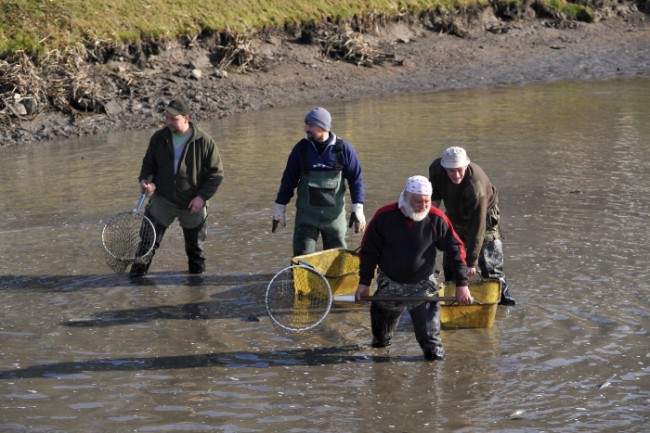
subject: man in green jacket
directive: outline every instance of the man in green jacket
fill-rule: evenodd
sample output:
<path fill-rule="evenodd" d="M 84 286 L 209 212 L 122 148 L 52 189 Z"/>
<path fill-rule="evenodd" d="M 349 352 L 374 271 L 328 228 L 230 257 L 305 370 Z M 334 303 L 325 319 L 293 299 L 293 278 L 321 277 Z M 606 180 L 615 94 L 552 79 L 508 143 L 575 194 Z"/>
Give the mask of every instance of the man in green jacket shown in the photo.
<path fill-rule="evenodd" d="M 445 150 L 441 158 L 435 159 L 429 167 L 429 179 L 433 188 L 431 198 L 435 205 L 439 206 L 441 201 L 444 202 L 445 212 L 465 245 L 468 277 L 479 275 L 485 278 L 498 278 L 501 282 L 501 294 L 500 305 L 515 305 L 515 301 L 510 295 L 509 289 L 503 269 L 503 254 L 501 236 L 499 225 L 498 193 L 481 167 L 470 161 L 464 148 L 454 146 Z M 443 254 L 443 267 L 446 282 L 452 278 L 447 263 L 447 258 Z"/>
<path fill-rule="evenodd" d="M 188 269 L 191 274 L 202 274 L 205 270 L 205 257 L 203 246 L 207 232 L 208 202 L 216 192 L 223 179 L 223 168 L 218 148 L 211 137 L 190 121 L 190 111 L 188 105 L 183 100 L 172 100 L 166 107 L 164 115 L 165 127 L 155 132 L 150 140 L 148 148 L 144 156 L 139 177 L 141 193 L 153 194 L 145 210 L 145 215 L 153 222 L 156 232 L 156 241 L 154 247 L 154 255 L 161 242 L 166 230 L 176 218 L 183 230 L 185 249 L 188 259 Z M 133 264 L 129 276 L 133 279 L 142 278 L 147 272 L 151 262 L 144 264 Z"/>

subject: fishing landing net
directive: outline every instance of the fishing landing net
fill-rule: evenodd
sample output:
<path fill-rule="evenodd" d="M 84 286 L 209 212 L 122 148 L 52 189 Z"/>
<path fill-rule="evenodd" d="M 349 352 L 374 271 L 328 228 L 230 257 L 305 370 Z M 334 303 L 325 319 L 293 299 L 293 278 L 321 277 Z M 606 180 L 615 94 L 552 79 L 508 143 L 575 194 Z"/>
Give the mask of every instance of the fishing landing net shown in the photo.
<path fill-rule="evenodd" d="M 333 300 L 331 288 L 325 276 L 312 267 L 304 265 L 295 265 L 284 268 L 272 278 L 267 287 L 265 297 L 266 310 L 273 323 L 281 328 L 291 331 L 307 331 L 316 327 L 326 318 L 330 311 Z"/>
<path fill-rule="evenodd" d="M 140 212 L 145 195 L 143 194 L 136 209 L 131 212 L 124 212 L 114 215 L 104 226 L 102 232 L 102 241 L 106 263 L 116 273 L 124 272 L 128 266 L 135 263 L 140 264 L 147 264 L 152 258 L 156 236 L 154 225 L 149 219 Z"/>

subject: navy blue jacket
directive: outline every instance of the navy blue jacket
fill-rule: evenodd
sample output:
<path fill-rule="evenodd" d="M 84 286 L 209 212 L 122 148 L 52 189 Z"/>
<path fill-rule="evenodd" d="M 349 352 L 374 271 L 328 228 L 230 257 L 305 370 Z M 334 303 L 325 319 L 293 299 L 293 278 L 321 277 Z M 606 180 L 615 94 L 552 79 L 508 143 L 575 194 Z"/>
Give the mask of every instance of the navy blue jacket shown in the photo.
<path fill-rule="evenodd" d="M 362 176 L 361 165 L 356 153 L 348 141 L 342 140 L 342 175 L 348 184 L 352 203 L 364 203 L 365 195 Z M 282 176 L 280 187 L 275 202 L 284 205 L 289 203 L 300 180 L 303 167 L 302 140 L 293 147 Z M 330 133 L 330 138 L 325 149 L 322 154 L 318 153 L 316 145 L 310 141 L 307 147 L 307 159 L 310 170 L 318 171 L 327 170 L 334 170 L 337 164 L 337 157 L 335 149 L 336 134 Z"/>

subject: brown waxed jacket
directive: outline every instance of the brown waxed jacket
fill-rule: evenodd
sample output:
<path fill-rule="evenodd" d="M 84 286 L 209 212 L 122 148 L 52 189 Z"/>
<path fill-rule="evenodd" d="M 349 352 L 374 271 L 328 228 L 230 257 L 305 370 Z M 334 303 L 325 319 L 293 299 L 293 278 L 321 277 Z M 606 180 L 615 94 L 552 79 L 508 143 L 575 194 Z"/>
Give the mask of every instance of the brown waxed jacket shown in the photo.
<path fill-rule="evenodd" d="M 478 267 L 478 259 L 484 241 L 490 241 L 499 237 L 498 221 L 499 217 L 498 202 L 498 191 L 491 183 L 483 169 L 475 163 L 470 163 L 463 179 L 459 185 L 453 184 L 449 178 L 444 167 L 440 163 L 441 159 L 437 158 L 429 167 L 429 179 L 433 186 L 432 201 L 443 201 L 445 208 L 445 212 L 451 221 L 455 229 L 465 244 L 467 256 L 467 267 Z"/>

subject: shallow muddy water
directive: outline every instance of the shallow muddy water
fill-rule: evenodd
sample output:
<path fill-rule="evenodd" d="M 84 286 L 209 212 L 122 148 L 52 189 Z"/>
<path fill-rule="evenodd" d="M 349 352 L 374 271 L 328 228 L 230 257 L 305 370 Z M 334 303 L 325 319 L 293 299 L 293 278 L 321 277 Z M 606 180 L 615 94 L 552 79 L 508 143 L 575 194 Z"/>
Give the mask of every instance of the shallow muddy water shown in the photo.
<path fill-rule="evenodd" d="M 273 201 L 290 147 L 302 136 L 302 117 L 310 105 L 253 113 L 203 124 L 220 145 L 227 178 L 211 204 L 207 272 L 199 278 L 187 275 L 180 227 L 170 228 L 145 282 L 136 286 L 125 274 L 113 275 L 103 261 L 100 233 L 103 222 L 115 212 L 132 210 L 138 199 L 137 174 L 151 131 L 119 132 L 105 136 L 0 150 L 0 292 L 0 431 L 7 432 L 422 432 L 645 432 L 650 422 L 649 276 L 650 166 L 650 79 L 585 82 L 386 97 L 331 105 L 333 131 L 352 142 L 362 161 L 367 192 L 366 217 L 381 205 L 396 199 L 408 175 L 426 174 L 429 163 L 450 145 L 465 145 L 471 159 L 483 167 L 500 190 L 506 271 L 517 305 L 499 308 L 494 328 L 442 331 L 448 359 L 435 363 L 425 362 L 405 316 L 390 351 L 370 349 L 368 307 L 337 303 L 325 324 L 310 334 L 281 333 L 264 314 L 264 289 L 273 274 L 288 264 L 291 252 L 291 226 L 270 234 Z M 361 237 L 349 234 L 349 247 L 357 248 Z"/>

